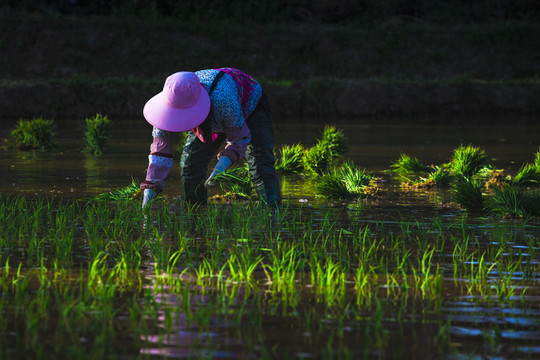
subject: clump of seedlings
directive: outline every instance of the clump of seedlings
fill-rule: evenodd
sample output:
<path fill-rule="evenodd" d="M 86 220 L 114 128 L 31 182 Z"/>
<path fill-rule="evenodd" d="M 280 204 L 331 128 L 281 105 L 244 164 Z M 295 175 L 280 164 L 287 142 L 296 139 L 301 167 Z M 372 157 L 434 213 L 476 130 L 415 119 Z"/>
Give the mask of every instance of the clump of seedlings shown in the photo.
<path fill-rule="evenodd" d="M 228 199 L 249 199 L 251 193 L 253 188 L 247 163 L 244 163 L 244 165 L 230 168 L 223 172 L 215 175 L 214 179 L 220 186 L 223 191 L 225 191 L 225 195 L 217 196 Z"/>
<path fill-rule="evenodd" d="M 461 204 L 466 210 L 473 212 L 480 212 L 484 210 L 485 206 L 484 201 L 484 197 L 482 192 L 483 186 L 479 181 L 466 178 L 462 178 L 458 180 L 455 186 L 455 195 L 454 197 L 457 203 Z"/>
<path fill-rule="evenodd" d="M 276 171 L 283 173 L 304 173 L 311 176 L 320 176 L 329 171 L 332 166 L 336 164 L 336 160 L 345 154 L 347 150 L 346 138 L 342 130 L 337 129 L 333 126 L 326 126 L 323 131 L 321 138 L 317 140 L 315 145 L 306 149 L 302 144 L 288 145 L 284 145 L 277 153 Z"/>
<path fill-rule="evenodd" d="M 313 176 L 320 176 L 329 171 L 339 158 L 345 154 L 347 147 L 345 143 L 345 137 L 343 132 L 332 126 L 326 126 L 321 137 L 314 146 L 305 151 L 303 159 L 303 167 L 306 173 Z"/>
<path fill-rule="evenodd" d="M 390 165 L 391 169 L 403 179 L 402 185 L 412 188 L 423 188 L 446 187 L 448 186 L 452 178 L 450 173 L 444 166 L 429 166 L 425 165 L 417 158 L 402 153 L 399 158 Z"/>
<path fill-rule="evenodd" d="M 535 164 L 526 164 L 521 167 L 513 180 L 513 185 L 520 187 L 536 187 L 540 186 L 540 167 Z"/>
<path fill-rule="evenodd" d="M 56 146 L 54 139 L 56 135 L 55 130 L 55 126 L 52 119 L 46 119 L 42 117 L 39 117 L 32 120 L 28 120 L 20 119 L 15 128 L 10 132 L 15 141 L 15 146 L 20 149 L 26 150 L 31 149 L 37 149 L 43 151 L 53 148 Z"/>
<path fill-rule="evenodd" d="M 540 216 L 540 194 L 529 190 L 540 186 L 540 169 L 535 162 L 523 165 L 514 177 L 513 177 L 504 170 L 490 170 L 491 176 L 482 187 L 480 177 L 474 180 L 470 178 L 463 177 L 456 185 L 456 194 L 455 198 L 457 202 L 470 211 L 479 211 L 486 210 L 511 217 Z M 487 195 L 482 193 L 483 186 L 488 191 Z"/>
<path fill-rule="evenodd" d="M 317 178 L 316 187 L 316 193 L 326 198 L 337 199 L 355 199 L 368 196 L 365 190 L 373 179 L 372 175 L 367 173 L 363 170 L 358 169 L 352 162 L 346 162 L 338 167 L 334 167 L 328 172 Z"/>
<path fill-rule="evenodd" d="M 409 156 L 409 155 L 402 153 L 398 159 L 390 165 L 393 171 L 399 174 L 409 174 L 430 173 L 434 170 L 432 167 L 424 165 L 418 158 Z"/>
<path fill-rule="evenodd" d="M 95 197 L 96 200 L 104 200 L 119 201 L 132 200 L 140 198 L 141 194 L 140 187 L 140 182 L 137 180 L 132 178 L 132 180 L 130 184 L 122 188 L 114 189 L 108 193 L 104 193 L 100 194 Z"/>
<path fill-rule="evenodd" d="M 298 143 L 293 145 L 283 145 L 277 154 L 276 171 L 283 173 L 296 173 L 301 172 L 303 168 L 303 164 L 302 159 L 304 155 L 305 150 L 302 144 Z"/>
<path fill-rule="evenodd" d="M 501 214 L 508 217 L 517 217 L 540 216 L 540 193 L 527 192 L 522 187 L 514 185 L 508 185 L 501 188 L 494 188 L 494 195 L 487 197 L 486 204 L 487 209 L 493 212 Z"/>
<path fill-rule="evenodd" d="M 110 145 L 111 135 L 111 121 L 107 118 L 109 117 L 98 114 L 93 118 L 86 118 L 86 133 L 85 131 L 86 146 L 83 152 L 97 156 L 102 156 L 106 151 Z"/>
<path fill-rule="evenodd" d="M 462 145 L 453 151 L 453 155 L 449 163 L 438 166 L 434 165 L 426 166 L 418 158 L 410 156 L 406 154 L 401 154 L 399 159 L 391 164 L 391 169 L 405 180 L 401 183 L 406 187 L 419 188 L 448 187 L 454 179 L 465 178 L 470 178 L 482 172 L 482 176 L 490 176 L 491 170 L 486 163 L 487 156 L 484 150 L 470 145 L 464 146 Z"/>
<path fill-rule="evenodd" d="M 469 178 L 476 174 L 486 165 L 487 159 L 487 155 L 483 149 L 469 145 L 465 146 L 461 145 L 456 149 L 455 149 L 451 160 L 449 164 L 449 167 L 453 174 L 463 176 Z"/>
<path fill-rule="evenodd" d="M 325 126 L 321 139 L 318 142 L 322 144 L 329 149 L 334 157 L 338 157 L 342 156 L 346 153 L 348 148 L 346 144 L 346 138 L 342 130 L 337 129 L 333 126 Z"/>

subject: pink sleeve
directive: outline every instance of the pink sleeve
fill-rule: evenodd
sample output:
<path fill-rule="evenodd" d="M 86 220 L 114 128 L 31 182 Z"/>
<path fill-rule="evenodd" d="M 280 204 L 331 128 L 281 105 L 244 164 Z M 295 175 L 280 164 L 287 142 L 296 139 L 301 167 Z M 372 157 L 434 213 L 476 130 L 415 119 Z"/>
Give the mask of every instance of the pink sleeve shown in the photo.
<path fill-rule="evenodd" d="M 153 189 L 158 193 L 164 190 L 167 178 L 172 167 L 173 159 L 173 151 L 170 134 L 162 131 L 159 136 L 155 136 L 150 147 L 149 164 L 147 171 L 146 180 L 140 184 L 140 190 L 149 189 Z"/>
<path fill-rule="evenodd" d="M 226 131 L 226 146 L 217 156 L 218 160 L 222 156 L 226 156 L 230 159 L 233 164 L 240 160 L 241 158 L 245 157 L 247 146 L 251 140 L 251 136 L 250 131 L 245 123 L 242 127 L 232 128 L 227 128 Z"/>

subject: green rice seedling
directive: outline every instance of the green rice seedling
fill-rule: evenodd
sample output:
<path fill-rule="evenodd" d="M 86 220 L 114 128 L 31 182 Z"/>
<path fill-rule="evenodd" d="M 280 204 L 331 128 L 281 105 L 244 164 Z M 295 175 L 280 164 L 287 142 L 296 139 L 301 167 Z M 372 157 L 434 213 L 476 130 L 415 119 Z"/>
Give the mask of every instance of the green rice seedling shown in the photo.
<path fill-rule="evenodd" d="M 495 188 L 493 196 L 488 198 L 487 205 L 488 209 L 494 212 L 507 216 L 515 216 L 519 217 L 534 216 L 540 216 L 540 194 L 532 192 L 527 192 L 519 187 L 511 186 L 507 185 L 501 189 Z"/>
<path fill-rule="evenodd" d="M 323 174 L 329 170 L 334 163 L 334 159 L 332 151 L 323 143 L 319 142 L 314 146 L 306 150 L 302 159 L 303 163 L 303 167 L 307 174 L 314 176 L 319 176 Z"/>
<path fill-rule="evenodd" d="M 246 283 L 246 285 L 252 285 L 253 276 L 254 272 L 262 261 L 262 257 L 259 255 L 255 258 L 252 250 L 248 247 L 241 247 L 236 249 L 236 251 L 232 252 L 227 262 L 228 268 L 230 272 L 230 281 L 238 281 Z"/>
<path fill-rule="evenodd" d="M 454 198 L 456 202 L 463 206 L 466 210 L 473 212 L 479 212 L 483 210 L 485 206 L 484 201 L 482 190 L 482 185 L 477 181 L 465 178 L 463 178 L 456 183 L 455 190 Z"/>
<path fill-rule="evenodd" d="M 451 171 L 456 175 L 461 175 L 467 177 L 472 177 L 486 165 L 487 155 L 483 149 L 469 145 L 465 146 L 461 145 L 456 149 L 454 150 L 452 158 L 449 164 Z"/>
<path fill-rule="evenodd" d="M 351 192 L 361 192 L 372 181 L 374 177 L 370 174 L 363 170 L 358 169 L 351 161 L 347 161 L 338 168 L 338 172 L 342 175 L 343 181 Z"/>
<path fill-rule="evenodd" d="M 434 166 L 433 168 L 433 172 L 430 173 L 426 181 L 428 181 L 432 182 L 438 187 L 445 187 L 449 186 L 450 183 L 452 178 L 451 174 L 446 170 L 443 168 L 438 166 Z"/>
<path fill-rule="evenodd" d="M 321 137 L 314 146 L 306 150 L 303 157 L 303 166 L 305 171 L 312 176 L 319 176 L 328 171 L 338 158 L 345 154 L 347 147 L 345 143 L 345 137 L 342 131 L 332 126 L 326 126 Z"/>
<path fill-rule="evenodd" d="M 326 125 L 321 138 L 318 143 L 324 144 L 324 146 L 330 150 L 334 157 L 339 157 L 344 155 L 347 151 L 346 138 L 342 130 L 336 129 L 336 127 Z"/>
<path fill-rule="evenodd" d="M 131 183 L 123 188 L 114 189 L 107 193 L 102 193 L 96 196 L 94 199 L 103 201 L 108 200 L 117 201 L 132 200 L 137 198 L 140 194 L 140 182 L 136 179 L 132 178 Z"/>
<path fill-rule="evenodd" d="M 331 258 L 323 259 L 313 253 L 312 253 L 310 262 L 311 284 L 314 288 L 316 296 L 319 296 L 319 300 L 323 299 L 327 305 L 332 305 L 337 301 L 341 299 L 345 289 L 344 285 L 345 283 L 344 274 L 341 270 L 339 263 L 334 262 Z"/>
<path fill-rule="evenodd" d="M 98 114 L 93 118 L 85 118 L 86 126 L 85 138 L 86 140 L 86 146 L 83 151 L 86 153 L 101 157 L 107 150 L 110 145 L 111 135 L 111 122 L 108 117 Z"/>
<path fill-rule="evenodd" d="M 315 187 L 317 194 L 327 198 L 340 199 L 355 199 L 364 195 L 364 189 L 373 178 L 373 176 L 355 167 L 352 162 L 344 162 L 340 167 L 335 167 L 329 172 L 323 175 L 316 180 L 317 182 Z"/>
<path fill-rule="evenodd" d="M 527 164 L 522 166 L 511 183 L 515 186 L 522 187 L 536 187 L 540 186 L 540 168 L 534 164 Z"/>
<path fill-rule="evenodd" d="M 317 180 L 315 187 L 316 193 L 324 197 L 332 199 L 354 199 L 359 198 L 360 194 L 351 192 L 343 181 L 341 176 L 334 171 L 333 172 L 325 174 L 319 178 Z"/>
<path fill-rule="evenodd" d="M 272 265 L 265 265 L 263 268 L 267 276 L 272 288 L 276 291 L 293 291 L 295 281 L 297 277 L 297 272 L 301 261 L 298 257 L 296 245 L 291 245 L 289 246 L 284 243 L 278 243 L 276 250 L 271 252 L 271 257 Z"/>
<path fill-rule="evenodd" d="M 42 151 L 50 149 L 56 146 L 54 139 L 56 135 L 55 130 L 55 126 L 52 120 L 40 117 L 32 120 L 28 120 L 20 119 L 15 128 L 11 131 L 11 135 L 14 139 L 17 148 L 22 149 L 38 149 Z"/>
<path fill-rule="evenodd" d="M 303 158 L 305 150 L 302 144 L 296 144 L 292 145 L 283 145 L 279 151 L 277 158 L 276 167 L 276 171 L 283 173 L 296 173 L 301 171 L 303 166 L 302 158 Z"/>
<path fill-rule="evenodd" d="M 395 172 L 399 174 L 416 174 L 429 173 L 433 172 L 433 168 L 429 166 L 424 165 L 418 158 L 410 156 L 401 152 L 399 159 L 391 163 L 390 168 Z"/>
<path fill-rule="evenodd" d="M 221 188 L 225 191 L 227 186 L 233 194 L 238 195 L 245 198 L 249 198 L 253 188 L 251 181 L 247 163 L 245 163 L 244 166 L 241 166 L 230 168 L 223 172 L 218 174 L 213 179 L 218 182 Z"/>
<path fill-rule="evenodd" d="M 533 163 L 535 166 L 535 167 L 540 169 L 540 147 L 539 149 L 534 155 L 534 159 Z"/>

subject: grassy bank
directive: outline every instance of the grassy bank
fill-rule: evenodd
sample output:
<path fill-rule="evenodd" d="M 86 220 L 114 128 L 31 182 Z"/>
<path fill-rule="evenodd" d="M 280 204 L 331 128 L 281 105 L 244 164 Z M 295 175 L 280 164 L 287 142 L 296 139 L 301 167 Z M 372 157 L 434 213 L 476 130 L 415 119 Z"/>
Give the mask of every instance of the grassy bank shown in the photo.
<path fill-rule="evenodd" d="M 0 59 L 0 109 L 3 117 L 35 116 L 82 117 L 98 113 L 126 117 L 139 116 L 146 100 L 161 89 L 165 77 L 175 71 L 227 66 L 238 67 L 258 78 L 267 89 L 277 115 L 290 117 L 335 116 L 487 114 L 513 113 L 536 113 L 539 106 L 535 100 L 540 92 L 540 25 L 533 22 L 496 22 L 477 24 L 439 25 L 405 17 L 393 17 L 372 25 L 342 25 L 314 22 L 255 25 L 242 25 L 225 22 L 181 22 L 169 19 L 148 21 L 127 17 L 81 17 L 4 12 L 0 16 L 0 47 L 4 55 Z"/>

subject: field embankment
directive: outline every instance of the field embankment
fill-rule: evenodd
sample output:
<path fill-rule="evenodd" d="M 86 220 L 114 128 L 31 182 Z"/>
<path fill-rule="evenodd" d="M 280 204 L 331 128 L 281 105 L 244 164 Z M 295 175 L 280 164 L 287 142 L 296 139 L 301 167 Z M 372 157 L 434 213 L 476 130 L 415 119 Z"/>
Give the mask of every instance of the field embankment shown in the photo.
<path fill-rule="evenodd" d="M 51 16 L 36 14 L 0 12 L 0 117 L 7 118 L 46 116 L 59 118 L 82 117 L 100 113 L 115 117 L 138 117 L 146 100 L 160 90 L 166 76 L 176 71 L 228 66 L 240 68 L 258 78 L 267 90 L 277 116 L 295 118 L 317 117 L 324 118 L 378 116 L 401 116 L 536 114 L 540 107 L 540 25 L 532 22 L 500 22 L 466 25 L 435 25 L 407 18 L 392 18 L 373 26 L 350 26 L 304 22 L 275 25 L 243 26 L 230 23 L 190 24 L 172 20 L 146 21 L 131 18 Z"/>

